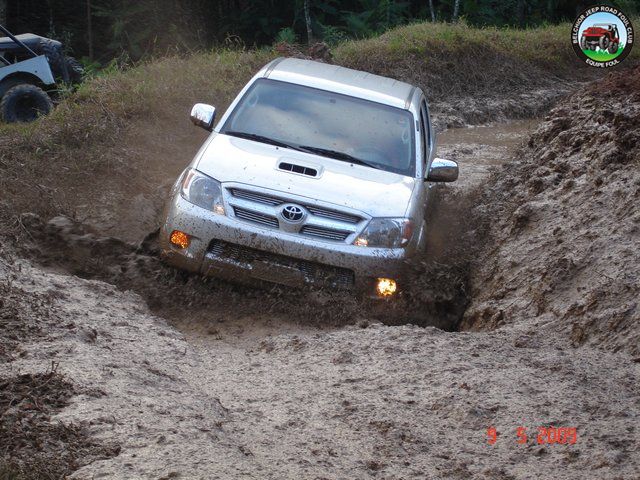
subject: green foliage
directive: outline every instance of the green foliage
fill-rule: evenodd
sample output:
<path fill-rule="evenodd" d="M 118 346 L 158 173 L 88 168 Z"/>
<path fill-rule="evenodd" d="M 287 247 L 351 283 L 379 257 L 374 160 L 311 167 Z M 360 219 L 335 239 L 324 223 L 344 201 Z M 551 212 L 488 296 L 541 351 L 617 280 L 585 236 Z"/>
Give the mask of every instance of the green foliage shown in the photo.
<path fill-rule="evenodd" d="M 104 18 L 110 26 L 110 40 L 106 47 L 117 55 L 126 52 L 132 59 L 138 59 L 157 53 L 167 53 L 176 48 L 186 47 L 194 42 L 193 36 L 179 15 L 173 16 L 173 2 L 168 0 L 131 2 L 123 0 L 111 1 L 103 0 L 94 4 L 92 14 L 99 18 Z"/>
<path fill-rule="evenodd" d="M 344 30 L 339 27 L 328 25 L 321 25 L 322 35 L 322 40 L 330 46 L 335 46 L 349 39 L 348 34 Z"/>
<path fill-rule="evenodd" d="M 353 37 L 368 37 L 398 25 L 404 23 L 408 17 L 408 11 L 409 3 L 403 2 L 396 2 L 392 0 L 359 0 L 360 8 L 356 11 L 343 11 L 346 25 L 346 29 Z"/>
<path fill-rule="evenodd" d="M 276 43 L 280 43 L 285 42 L 283 43 L 293 44 L 297 43 L 297 36 L 293 28 L 289 27 L 285 27 L 279 31 L 275 39 Z"/>
<path fill-rule="evenodd" d="M 627 15 L 634 16 L 640 15 L 640 0 L 618 0 L 613 3 L 627 14 Z"/>
<path fill-rule="evenodd" d="M 85 71 L 85 75 L 92 76 L 98 74 L 103 68 L 101 64 L 95 60 L 91 60 L 88 56 L 84 56 L 79 60 L 83 66 Z"/>

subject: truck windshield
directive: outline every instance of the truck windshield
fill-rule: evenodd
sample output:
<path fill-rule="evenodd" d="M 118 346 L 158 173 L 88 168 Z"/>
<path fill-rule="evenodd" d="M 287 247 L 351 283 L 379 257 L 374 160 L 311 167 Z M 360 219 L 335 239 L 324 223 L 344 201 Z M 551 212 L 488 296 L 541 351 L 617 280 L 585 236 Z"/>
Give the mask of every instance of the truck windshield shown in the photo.
<path fill-rule="evenodd" d="M 345 95 L 295 84 L 267 79 L 258 79 L 242 98 L 221 129 L 222 133 L 293 148 L 333 158 L 338 160 L 355 163 L 408 176 L 415 175 L 415 165 L 413 127 L 413 117 L 409 111 Z"/>

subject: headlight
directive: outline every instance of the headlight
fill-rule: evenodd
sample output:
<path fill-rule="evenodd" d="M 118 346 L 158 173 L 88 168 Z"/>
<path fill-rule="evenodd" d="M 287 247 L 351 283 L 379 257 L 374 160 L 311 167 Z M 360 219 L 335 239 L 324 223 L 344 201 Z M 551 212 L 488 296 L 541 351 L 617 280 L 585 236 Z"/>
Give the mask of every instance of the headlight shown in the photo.
<path fill-rule="evenodd" d="M 373 218 L 363 232 L 354 240 L 354 245 L 369 247 L 396 248 L 404 247 L 410 242 L 413 232 L 413 223 L 410 219 L 402 218 Z"/>
<path fill-rule="evenodd" d="M 184 175 L 181 187 L 181 195 L 184 199 L 193 204 L 221 215 L 225 214 L 222 196 L 221 183 L 193 169 L 189 169 Z"/>

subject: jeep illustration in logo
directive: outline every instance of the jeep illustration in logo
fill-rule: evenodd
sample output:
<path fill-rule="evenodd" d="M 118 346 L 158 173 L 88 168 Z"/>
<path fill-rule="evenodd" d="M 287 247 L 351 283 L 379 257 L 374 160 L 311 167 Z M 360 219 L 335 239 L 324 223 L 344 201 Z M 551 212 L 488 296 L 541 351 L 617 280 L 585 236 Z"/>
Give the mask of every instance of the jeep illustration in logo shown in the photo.
<path fill-rule="evenodd" d="M 585 29 L 582 34 L 581 43 L 581 47 L 583 51 L 587 50 L 594 51 L 599 47 L 602 52 L 606 51 L 611 55 L 616 54 L 621 47 L 618 29 L 617 25 L 613 24 L 594 24 L 594 25 Z"/>
<path fill-rule="evenodd" d="M 589 65 L 597 67 L 608 67 L 617 65 L 627 56 L 633 46 L 633 28 L 628 17 L 617 8 L 606 5 L 599 5 L 586 10 L 575 20 L 572 31 L 572 43 L 577 55 Z"/>

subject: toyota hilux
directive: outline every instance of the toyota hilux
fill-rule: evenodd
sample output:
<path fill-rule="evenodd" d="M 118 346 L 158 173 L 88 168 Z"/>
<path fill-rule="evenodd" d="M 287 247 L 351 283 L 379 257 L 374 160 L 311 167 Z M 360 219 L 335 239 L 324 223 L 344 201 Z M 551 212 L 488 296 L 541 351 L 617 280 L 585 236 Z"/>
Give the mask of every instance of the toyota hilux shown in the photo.
<path fill-rule="evenodd" d="M 425 248 L 427 209 L 431 207 L 432 187 L 438 182 L 452 182 L 459 176 L 456 162 L 435 158 L 436 142 L 424 93 L 417 87 L 400 81 L 342 67 L 303 59 L 279 58 L 264 66 L 245 86 L 216 124 L 214 106 L 196 103 L 190 117 L 195 124 L 211 132 L 190 165 L 181 173 L 172 190 L 159 236 L 162 255 L 167 262 L 182 269 L 239 282 L 271 282 L 291 287 L 314 286 L 325 288 L 358 290 L 372 296 L 391 297 L 401 288 L 406 267 Z"/>

